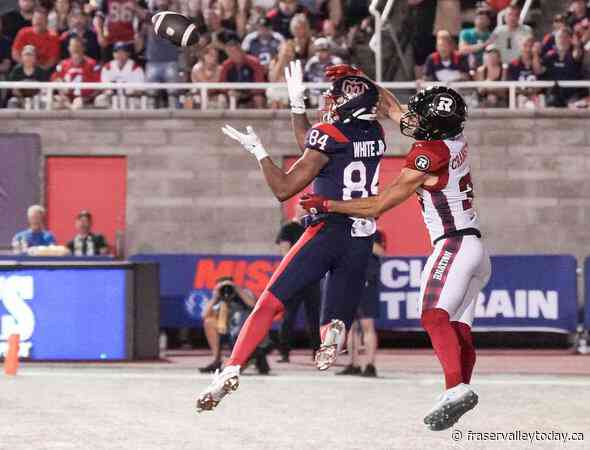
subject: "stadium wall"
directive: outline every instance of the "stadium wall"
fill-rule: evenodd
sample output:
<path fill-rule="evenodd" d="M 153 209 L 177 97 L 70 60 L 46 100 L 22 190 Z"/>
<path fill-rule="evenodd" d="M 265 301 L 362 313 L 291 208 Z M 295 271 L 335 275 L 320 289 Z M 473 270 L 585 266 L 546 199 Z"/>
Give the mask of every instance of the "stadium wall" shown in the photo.
<path fill-rule="evenodd" d="M 154 252 L 275 253 L 274 238 L 281 220 L 281 210 L 265 184 L 255 160 L 222 135 L 219 128 L 226 123 L 241 127 L 251 124 L 259 133 L 266 146 L 274 156 L 297 154 L 287 112 L 266 111 L 208 112 L 182 111 L 114 112 L 102 111 L 56 112 L 22 112 L 0 111 L 0 132 L 40 133 L 43 155 L 125 155 L 128 159 L 128 190 L 126 247 L 128 253 Z M 584 243 L 590 242 L 590 180 L 587 175 L 590 170 L 590 114 L 574 111 L 540 111 L 473 111 L 466 131 L 470 144 L 477 203 L 490 247 L 495 254 L 572 253 L 581 259 L 589 253 Z M 410 144 L 393 125 L 385 122 L 390 155 L 404 155 Z"/>

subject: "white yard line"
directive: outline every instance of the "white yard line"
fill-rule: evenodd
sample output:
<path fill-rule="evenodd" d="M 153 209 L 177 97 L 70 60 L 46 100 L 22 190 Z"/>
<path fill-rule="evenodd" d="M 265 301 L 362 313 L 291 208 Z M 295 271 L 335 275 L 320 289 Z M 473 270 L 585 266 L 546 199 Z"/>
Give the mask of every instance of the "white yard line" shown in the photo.
<path fill-rule="evenodd" d="M 160 371 L 141 372 L 105 369 L 101 370 L 75 369 L 50 369 L 44 370 L 23 368 L 15 379 L 33 377 L 44 378 L 77 378 L 115 380 L 119 379 L 166 380 L 209 381 L 213 376 L 194 373 L 169 373 L 169 369 Z M 307 375 L 303 374 L 284 373 L 277 375 L 267 376 L 247 375 L 243 376 L 244 382 L 287 383 L 307 382 L 312 383 L 328 383 L 361 384 L 365 383 L 398 384 L 419 384 L 424 385 L 441 384 L 442 377 L 436 377 L 431 375 L 407 374 L 400 374 L 390 375 L 386 378 L 368 379 L 350 376 L 342 377 L 337 377 L 330 374 Z M 559 376 L 533 375 L 518 375 L 500 374 L 496 376 L 477 376 L 474 385 L 503 385 L 536 386 L 548 385 L 559 386 L 590 386 L 590 378 Z"/>

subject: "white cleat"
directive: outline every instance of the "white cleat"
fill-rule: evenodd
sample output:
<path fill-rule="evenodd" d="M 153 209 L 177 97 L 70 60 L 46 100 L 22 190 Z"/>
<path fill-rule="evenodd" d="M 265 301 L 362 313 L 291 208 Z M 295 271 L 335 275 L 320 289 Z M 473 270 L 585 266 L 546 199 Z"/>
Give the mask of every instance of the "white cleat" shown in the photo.
<path fill-rule="evenodd" d="M 317 351 L 315 357 L 316 367 L 321 371 L 327 370 L 335 361 L 339 352 L 341 351 L 345 338 L 345 325 L 341 320 L 333 319 L 329 325 L 320 348 Z"/>
<path fill-rule="evenodd" d="M 441 394 L 439 400 L 435 405 L 428 413 L 424 419 L 424 423 L 433 431 L 439 431 L 447 429 L 454 425 L 464 414 L 474 408 L 478 402 L 478 396 L 472 388 L 466 384 L 462 383 L 452 388 L 447 390 Z"/>
<path fill-rule="evenodd" d="M 199 395 L 196 404 L 197 412 L 209 411 L 214 409 L 224 397 L 237 389 L 239 385 L 240 366 L 234 365 L 236 366 L 227 366 L 219 373 L 219 369 L 215 372 L 212 383 Z"/>

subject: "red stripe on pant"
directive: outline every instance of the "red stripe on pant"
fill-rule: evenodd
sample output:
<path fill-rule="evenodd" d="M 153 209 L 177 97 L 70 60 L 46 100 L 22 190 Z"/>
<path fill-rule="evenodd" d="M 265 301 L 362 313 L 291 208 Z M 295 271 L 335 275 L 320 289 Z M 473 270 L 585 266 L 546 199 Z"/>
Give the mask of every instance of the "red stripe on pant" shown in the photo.
<path fill-rule="evenodd" d="M 261 295 L 256 304 L 252 312 L 244 324 L 240 332 L 230 358 L 225 365 L 236 365 L 243 366 L 260 343 L 265 337 L 272 326 L 273 321 L 284 312 L 284 306 L 281 300 L 274 296 L 269 290 L 273 283 L 284 271 L 288 265 L 306 243 L 310 241 L 320 230 L 323 226 L 323 222 L 308 228 L 297 242 L 285 256 L 274 273 L 265 290 Z"/>

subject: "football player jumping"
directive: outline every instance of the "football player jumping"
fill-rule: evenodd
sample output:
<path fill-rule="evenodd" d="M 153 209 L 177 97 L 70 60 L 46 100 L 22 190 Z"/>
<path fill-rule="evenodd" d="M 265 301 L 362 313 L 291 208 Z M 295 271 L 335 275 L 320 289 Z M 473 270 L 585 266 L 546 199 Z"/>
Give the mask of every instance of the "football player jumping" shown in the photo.
<path fill-rule="evenodd" d="M 399 176 L 378 195 L 367 198 L 340 201 L 325 197 L 318 193 L 301 197 L 300 204 L 311 213 L 327 214 L 338 213 L 358 217 L 376 217 L 400 204 L 416 192 L 422 208 L 424 220 L 429 232 L 433 248 L 422 275 L 420 294 L 421 302 L 421 322 L 429 336 L 444 372 L 446 387 L 439 400 L 423 419 L 432 431 L 450 428 L 464 414 L 477 404 L 478 396 L 469 385 L 476 357 L 471 334 L 476 298 L 489 279 L 491 272 L 490 259 L 481 238 L 478 217 L 472 203 L 473 195 L 467 143 L 462 132 L 467 115 L 467 107 L 462 97 L 455 90 L 441 86 L 433 86 L 420 91 L 410 98 L 407 111 L 399 121 L 402 134 L 416 139 L 406 157 L 406 163 Z M 329 68 L 327 72 L 332 77 L 358 75 L 358 71 L 350 66 L 341 65 Z M 391 116 L 396 122 L 400 115 L 397 110 Z"/>
<path fill-rule="evenodd" d="M 231 356 L 224 369 L 200 395 L 197 400 L 197 411 L 211 410 L 229 393 L 238 387 L 240 368 L 270 329 L 274 318 L 282 313 L 285 303 L 303 288 L 327 276 L 322 302 L 320 334 L 323 342 L 316 354 L 316 365 L 319 370 L 326 370 L 335 360 L 339 349 L 345 339 L 345 331 L 350 325 L 364 286 L 366 265 L 371 252 L 376 225 L 374 218 L 356 218 L 341 214 L 324 213 L 315 215 L 303 235 L 282 260 L 241 331 Z M 222 129 L 225 134 L 239 142 L 247 151 L 256 157 L 269 187 L 280 201 L 285 201 L 299 193 L 313 181 L 313 191 L 322 198 L 337 200 L 375 196 L 378 192 L 379 166 L 385 147 L 383 129 L 375 117 L 380 97 L 376 85 L 367 78 L 352 75 L 340 77 L 334 81 L 329 92 L 332 103 L 323 121 L 309 128 L 304 137 L 304 153 L 288 172 L 273 163 L 251 126 L 245 134 L 227 125 Z M 286 72 L 292 105 L 304 115 L 303 84 L 300 78 L 300 66 L 292 66 Z"/>

